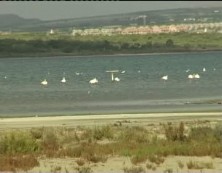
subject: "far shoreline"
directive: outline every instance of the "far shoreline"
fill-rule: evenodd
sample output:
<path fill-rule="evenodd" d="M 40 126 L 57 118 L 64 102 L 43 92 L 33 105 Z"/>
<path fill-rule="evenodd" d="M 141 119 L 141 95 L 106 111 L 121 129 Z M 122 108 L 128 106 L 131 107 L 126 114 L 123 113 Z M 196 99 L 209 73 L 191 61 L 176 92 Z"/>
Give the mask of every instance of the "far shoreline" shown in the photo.
<path fill-rule="evenodd" d="M 29 55 L 30 54 L 22 55 L 0 55 L 0 59 L 8 59 L 6 58 L 14 59 L 39 58 L 51 58 L 55 57 L 62 58 L 85 58 L 97 56 L 98 57 L 113 57 L 118 56 L 122 57 L 127 56 L 137 56 L 135 55 L 141 56 L 148 55 L 146 56 L 157 55 L 179 55 L 184 54 L 201 53 L 205 53 L 218 52 L 222 52 L 222 49 L 207 49 L 205 50 L 197 50 L 181 51 L 177 51 L 159 52 L 150 52 L 132 53 L 119 53 L 101 54 L 80 54 L 47 54 Z"/>

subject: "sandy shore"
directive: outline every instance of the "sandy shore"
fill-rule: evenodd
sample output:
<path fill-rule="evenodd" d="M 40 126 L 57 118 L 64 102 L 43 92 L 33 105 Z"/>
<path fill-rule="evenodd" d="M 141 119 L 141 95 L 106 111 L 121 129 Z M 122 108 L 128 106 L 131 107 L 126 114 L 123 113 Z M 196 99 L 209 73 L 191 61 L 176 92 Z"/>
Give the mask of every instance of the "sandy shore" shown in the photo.
<path fill-rule="evenodd" d="M 213 120 L 222 120 L 222 112 L 201 112 L 197 113 L 158 113 L 136 114 L 120 114 L 98 115 L 89 115 L 67 116 L 63 116 L 41 117 L 35 117 L 13 118 L 1 118 L 0 121 L 0 129 L 11 128 L 28 128 L 32 127 L 51 126 L 72 126 L 72 127 L 81 125 L 82 126 L 98 125 L 109 124 L 119 120 L 124 120 L 129 119 L 136 122 L 141 123 L 153 122 L 170 121 L 181 121 L 181 120 L 185 121 L 202 119 Z"/>

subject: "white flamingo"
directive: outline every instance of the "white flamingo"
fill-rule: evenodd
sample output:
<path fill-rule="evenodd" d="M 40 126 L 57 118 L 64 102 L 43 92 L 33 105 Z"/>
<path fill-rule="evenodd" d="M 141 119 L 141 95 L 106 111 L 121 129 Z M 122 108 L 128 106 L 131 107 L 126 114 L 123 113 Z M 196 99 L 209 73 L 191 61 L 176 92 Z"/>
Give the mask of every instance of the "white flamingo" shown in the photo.
<path fill-rule="evenodd" d="M 189 79 L 193 79 L 195 77 L 191 74 L 189 75 L 188 76 Z"/>
<path fill-rule="evenodd" d="M 117 77 L 115 77 L 114 80 L 118 82 L 121 80 Z"/>
<path fill-rule="evenodd" d="M 193 78 L 199 79 L 200 77 L 200 75 L 198 74 L 192 74 L 188 75 L 189 80 L 190 79 L 195 79 Z"/>
<path fill-rule="evenodd" d="M 194 78 L 195 78 L 199 79 L 200 77 L 200 75 L 198 74 L 194 74 Z"/>
<path fill-rule="evenodd" d="M 89 81 L 90 84 L 94 84 L 98 83 L 98 80 L 95 78 Z"/>
<path fill-rule="evenodd" d="M 61 81 L 61 83 L 66 83 L 66 80 L 64 76 Z"/>
<path fill-rule="evenodd" d="M 161 79 L 166 80 L 168 80 L 168 75 L 166 75 L 161 78 Z"/>
<path fill-rule="evenodd" d="M 48 83 L 46 79 L 42 81 L 41 84 L 46 86 Z"/>

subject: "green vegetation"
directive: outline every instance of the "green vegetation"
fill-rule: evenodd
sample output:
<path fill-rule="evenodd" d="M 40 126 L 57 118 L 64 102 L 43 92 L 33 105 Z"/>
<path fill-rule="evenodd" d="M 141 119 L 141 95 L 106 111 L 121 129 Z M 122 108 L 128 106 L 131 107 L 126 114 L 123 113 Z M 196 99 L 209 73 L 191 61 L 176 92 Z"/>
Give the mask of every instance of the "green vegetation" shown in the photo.
<path fill-rule="evenodd" d="M 130 168 L 124 168 L 124 173 L 145 173 L 146 172 L 144 168 L 142 167 L 132 167 Z"/>
<path fill-rule="evenodd" d="M 124 35 L 102 36 L 72 36 L 67 34 L 63 34 L 47 35 L 44 33 L 13 33 L 6 35 L 0 35 L 0 53 L 1 57 L 20 56 L 48 56 L 71 55 L 81 55 L 104 54 L 144 53 L 165 52 L 178 52 L 197 51 L 218 50 L 222 50 L 222 34 L 216 33 L 201 33 L 203 34 L 188 33 L 157 34 L 139 35 Z"/>
<path fill-rule="evenodd" d="M 23 130 L 17 131 L 13 130 L 1 132 L 0 135 L 0 171 L 7 171 L 28 170 L 38 165 L 38 157 L 43 156 L 50 158 L 62 158 L 66 157 L 77 158 L 76 163 L 79 167 L 79 172 L 85 171 L 84 168 L 85 163 L 91 163 L 106 162 L 109 156 L 128 156 L 133 164 L 137 165 L 141 163 L 148 162 L 146 165 L 147 169 L 155 170 L 160 165 L 164 163 L 166 157 L 170 155 L 187 156 L 209 156 L 222 158 L 222 147 L 221 143 L 222 135 L 222 123 L 212 127 L 207 125 L 200 126 L 193 128 L 192 127 L 187 129 L 187 125 L 184 121 L 176 125 L 172 123 L 162 124 L 159 126 L 159 130 L 154 133 L 148 129 L 153 127 L 151 126 L 140 127 L 138 126 L 132 126 L 128 123 L 122 123 L 122 126 L 109 125 L 98 127 L 93 127 L 89 128 L 84 127 L 70 128 L 66 127 L 54 128 L 50 127 L 46 128 L 33 128 L 29 130 Z M 204 168 L 212 169 L 213 167 L 212 163 L 198 163 L 191 161 L 186 164 L 189 169 Z M 140 172 L 143 170 L 138 170 L 134 168 L 126 168 L 123 172 Z M 184 165 L 182 162 L 178 162 L 179 167 L 183 169 Z M 164 138 L 158 136 L 160 135 L 164 136 Z"/>
<path fill-rule="evenodd" d="M 92 171 L 90 167 L 78 167 L 75 169 L 79 172 L 77 173 L 92 173 Z"/>
<path fill-rule="evenodd" d="M 187 168 L 190 169 L 202 169 L 206 168 L 207 169 L 213 169 L 213 163 L 211 162 L 203 162 L 189 161 L 187 164 Z"/>

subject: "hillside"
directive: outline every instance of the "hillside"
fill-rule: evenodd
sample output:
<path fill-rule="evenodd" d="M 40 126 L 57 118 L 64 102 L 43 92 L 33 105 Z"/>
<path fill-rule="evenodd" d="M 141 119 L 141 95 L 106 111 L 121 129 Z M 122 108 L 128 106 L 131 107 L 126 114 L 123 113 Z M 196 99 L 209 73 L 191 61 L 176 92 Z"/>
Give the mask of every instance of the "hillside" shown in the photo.
<path fill-rule="evenodd" d="M 43 21 L 36 19 L 25 19 L 15 15 L 0 15 L 0 30 L 7 31 L 7 30 L 20 31 L 46 31 L 52 28 L 56 29 L 69 30 L 74 27 L 79 28 L 96 27 L 116 25 L 128 26 L 131 25 L 145 25 L 143 24 L 152 25 L 170 24 L 187 23 L 212 22 L 222 22 L 222 7 L 217 8 L 213 8 L 193 8 L 175 9 L 165 10 L 145 11 L 123 14 L 119 14 L 103 16 L 99 16 L 80 18 L 76 18 L 57 20 Z"/>
<path fill-rule="evenodd" d="M 38 19 L 25 19 L 16 15 L 12 14 L 3 14 L 1 15 L 0 16 L 0 29 L 12 29 L 22 26 L 29 24 L 34 24 L 39 23 L 42 21 Z"/>

